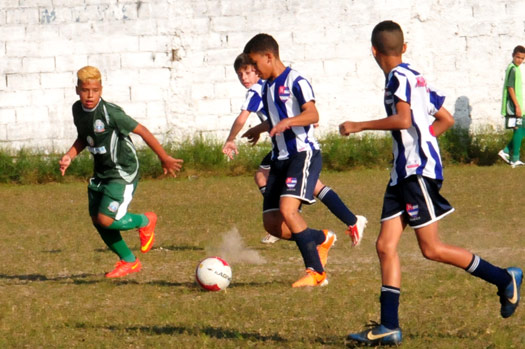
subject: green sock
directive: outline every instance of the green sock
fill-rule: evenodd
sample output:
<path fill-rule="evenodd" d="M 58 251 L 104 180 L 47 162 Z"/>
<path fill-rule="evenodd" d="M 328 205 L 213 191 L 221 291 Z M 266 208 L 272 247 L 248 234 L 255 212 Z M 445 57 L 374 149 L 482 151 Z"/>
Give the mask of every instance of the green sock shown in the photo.
<path fill-rule="evenodd" d="M 149 222 L 148 218 L 143 214 L 138 214 L 126 213 L 122 218 L 113 222 L 108 228 L 115 230 L 128 230 L 136 228 L 140 228 L 146 226 Z"/>
<path fill-rule="evenodd" d="M 101 237 L 107 246 L 123 260 L 127 262 L 134 262 L 136 259 L 133 253 L 122 238 L 119 230 L 105 228 L 95 225 L 95 226 Z"/>

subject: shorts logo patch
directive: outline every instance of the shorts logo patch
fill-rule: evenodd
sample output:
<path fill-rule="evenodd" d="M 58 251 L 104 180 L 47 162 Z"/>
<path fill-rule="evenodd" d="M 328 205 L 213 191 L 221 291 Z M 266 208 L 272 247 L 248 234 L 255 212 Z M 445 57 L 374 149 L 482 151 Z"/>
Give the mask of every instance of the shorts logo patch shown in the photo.
<path fill-rule="evenodd" d="M 418 205 L 406 204 L 406 211 L 410 218 L 410 220 L 418 220 L 419 218 L 419 207 Z"/>
<path fill-rule="evenodd" d="M 114 201 L 110 203 L 108 207 L 108 210 L 112 212 L 116 212 L 118 209 L 120 205 L 119 202 Z"/>
<path fill-rule="evenodd" d="M 94 141 L 92 137 L 91 136 L 87 136 L 86 140 L 88 144 L 92 147 L 94 146 Z"/>
<path fill-rule="evenodd" d="M 290 96 L 290 91 L 288 87 L 284 86 L 279 86 L 278 93 L 279 97 L 282 102 L 286 102 Z"/>
<path fill-rule="evenodd" d="M 293 177 L 290 177 L 286 178 L 286 185 L 288 189 L 294 189 L 297 184 L 297 178 Z"/>
<path fill-rule="evenodd" d="M 99 119 L 96 119 L 94 125 L 94 132 L 97 133 L 101 133 L 105 131 L 105 127 L 103 122 Z"/>

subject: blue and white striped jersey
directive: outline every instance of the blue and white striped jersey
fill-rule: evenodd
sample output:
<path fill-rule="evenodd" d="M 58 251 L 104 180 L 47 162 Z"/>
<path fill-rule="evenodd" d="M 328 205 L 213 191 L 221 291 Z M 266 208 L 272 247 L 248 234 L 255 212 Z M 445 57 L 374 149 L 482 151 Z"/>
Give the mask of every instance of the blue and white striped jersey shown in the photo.
<path fill-rule="evenodd" d="M 301 108 L 306 102 L 315 101 L 313 90 L 309 82 L 296 71 L 287 66 L 284 72 L 271 82 L 265 82 L 263 85 L 263 92 L 262 96 L 264 109 L 269 117 L 270 127 L 273 128 L 279 121 L 289 117 L 293 117 L 301 113 Z M 273 148 L 272 153 L 272 159 L 284 160 L 299 152 L 319 149 L 319 145 L 314 136 L 314 128 L 312 124 L 307 126 L 296 126 L 289 129 L 283 133 L 272 137 Z"/>
<path fill-rule="evenodd" d="M 410 104 L 412 119 L 412 126 L 405 130 L 395 130 L 391 131 L 393 139 L 393 149 L 394 161 L 391 176 L 390 185 L 396 185 L 398 181 L 412 175 L 420 175 L 430 178 L 442 180 L 443 175 L 440 151 L 436 137 L 432 134 L 430 126 L 434 120 L 433 116 L 443 105 L 445 98 L 441 93 L 429 86 L 422 75 L 413 69 L 406 63 L 402 63 L 392 70 L 387 77 L 384 100 L 385 108 L 388 116 L 397 114 L 396 103 L 401 100 Z"/>
<path fill-rule="evenodd" d="M 264 81 L 260 80 L 251 86 L 248 90 L 246 94 L 245 100 L 242 106 L 241 105 L 241 110 L 245 110 L 256 113 L 262 123 L 267 119 L 263 108 L 262 97 L 262 89 Z"/>

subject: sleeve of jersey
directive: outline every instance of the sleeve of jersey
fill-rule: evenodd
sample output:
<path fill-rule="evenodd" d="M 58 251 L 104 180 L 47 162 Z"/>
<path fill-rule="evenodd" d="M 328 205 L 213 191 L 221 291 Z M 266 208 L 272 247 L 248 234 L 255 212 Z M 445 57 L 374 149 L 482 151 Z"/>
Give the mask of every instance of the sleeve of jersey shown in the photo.
<path fill-rule="evenodd" d="M 113 121 L 114 121 L 119 132 L 125 136 L 127 136 L 136 128 L 139 123 L 134 119 L 129 116 L 121 109 L 115 109 L 111 117 Z"/>
<path fill-rule="evenodd" d="M 428 105 L 429 109 L 428 112 L 430 115 L 434 115 L 443 105 L 446 97 L 443 93 L 429 86 L 429 96 L 430 102 Z"/>
<path fill-rule="evenodd" d="M 510 68 L 507 79 L 505 82 L 505 87 L 509 88 L 507 87 L 515 88 L 515 81 L 516 73 L 516 69 L 517 68 L 513 67 L 511 68 Z"/>
<path fill-rule="evenodd" d="M 310 101 L 315 101 L 315 96 L 312 88 L 310 84 L 306 79 L 302 78 L 297 78 L 293 84 L 292 91 L 301 106 Z"/>
<path fill-rule="evenodd" d="M 251 89 L 247 92 L 245 101 L 241 107 L 241 110 L 246 110 L 250 112 L 258 112 L 262 109 L 263 105 L 261 96 L 254 90 Z"/>
<path fill-rule="evenodd" d="M 389 83 L 388 89 L 391 91 L 394 98 L 394 104 L 400 101 L 403 101 L 409 104 L 411 103 L 411 86 L 406 76 L 395 72 L 394 73 Z"/>

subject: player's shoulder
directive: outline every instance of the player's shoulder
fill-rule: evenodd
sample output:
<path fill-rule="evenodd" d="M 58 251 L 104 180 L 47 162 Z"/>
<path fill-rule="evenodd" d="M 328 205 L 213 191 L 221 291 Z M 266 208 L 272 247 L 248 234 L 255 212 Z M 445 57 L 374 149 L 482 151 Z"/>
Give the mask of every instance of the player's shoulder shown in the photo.
<path fill-rule="evenodd" d="M 73 112 L 75 113 L 76 111 L 80 111 L 82 109 L 82 105 L 80 100 L 77 100 L 77 101 L 73 103 L 72 108 Z"/>
<path fill-rule="evenodd" d="M 101 100 L 101 101 L 108 111 L 109 112 L 124 112 L 123 108 L 116 104 L 103 100 Z"/>

